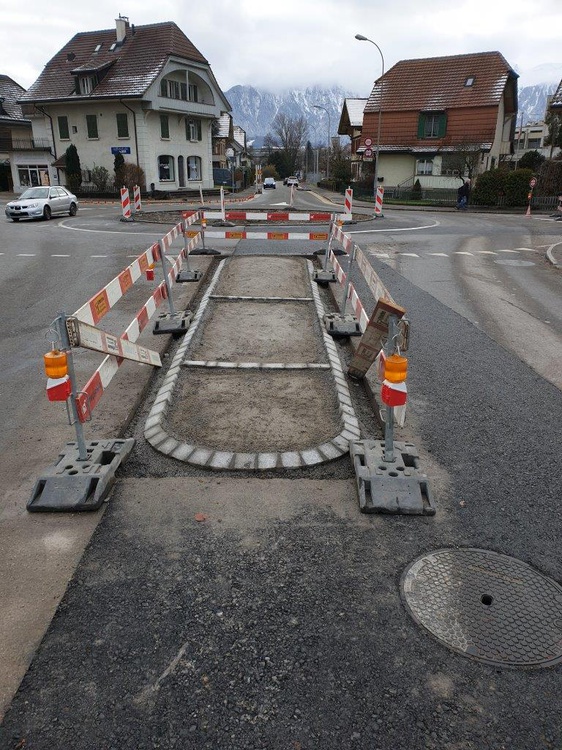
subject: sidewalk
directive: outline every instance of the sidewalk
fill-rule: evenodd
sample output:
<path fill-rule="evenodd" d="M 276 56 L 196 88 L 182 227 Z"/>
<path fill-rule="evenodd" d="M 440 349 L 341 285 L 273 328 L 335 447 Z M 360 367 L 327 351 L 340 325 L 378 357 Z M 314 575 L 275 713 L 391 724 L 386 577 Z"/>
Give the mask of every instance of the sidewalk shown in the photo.
<path fill-rule="evenodd" d="M 335 389 L 332 362 L 310 308 L 302 259 L 271 257 L 271 269 L 240 256 L 238 248 L 219 278 L 201 325 L 187 348 L 178 342 L 170 368 L 161 374 L 156 395 L 129 428 L 138 442 L 70 586 L 0 729 L 0 747 L 10 749 L 143 750 L 151 748 L 313 750 L 557 750 L 562 740 L 559 714 L 562 668 L 505 668 L 456 654 L 416 624 L 404 608 L 401 575 L 419 555 L 441 549 L 484 548 L 522 559 L 553 579 L 560 579 L 559 426 L 562 420 L 562 394 L 465 320 L 382 264 L 375 268 L 412 320 L 409 428 L 399 434 L 419 445 L 437 503 L 436 517 L 362 516 L 358 511 L 354 474 L 346 453 L 330 461 L 280 470 L 283 452 L 303 455 L 311 445 L 321 452 L 342 418 L 342 394 Z M 231 458 L 227 468 L 212 472 L 200 465 L 227 451 L 248 456 L 275 452 L 275 467 L 251 472 Z M 313 375 L 304 405 L 299 400 L 306 371 L 267 372 L 263 363 L 331 364 Z M 359 386 L 349 386 L 362 437 L 372 436 L 374 417 L 360 407 Z M 279 297 L 279 330 L 273 328 L 257 297 Z M 281 381 L 260 393 L 254 370 L 243 364 L 262 363 L 262 382 Z M 349 351 L 338 344 L 337 352 L 343 367 Z M 541 441 L 530 440 L 530 431 L 540 425 Z M 237 389 L 227 387 L 228 372 L 238 381 Z"/>

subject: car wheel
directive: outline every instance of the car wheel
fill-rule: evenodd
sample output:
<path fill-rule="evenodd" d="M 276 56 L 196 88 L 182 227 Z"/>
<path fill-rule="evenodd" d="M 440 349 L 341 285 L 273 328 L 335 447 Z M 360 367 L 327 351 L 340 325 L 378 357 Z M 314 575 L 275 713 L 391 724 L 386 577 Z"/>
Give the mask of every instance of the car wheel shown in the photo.
<path fill-rule="evenodd" d="M 49 206 L 47 204 L 44 208 L 43 213 L 43 218 L 48 221 L 51 217 L 51 210 Z"/>
<path fill-rule="evenodd" d="M 12 221 L 15 222 L 19 222 L 19 217 L 12 217 Z"/>
<path fill-rule="evenodd" d="M 77 206 L 75 203 L 71 203 L 69 209 L 69 215 L 71 216 L 75 216 L 77 213 Z"/>

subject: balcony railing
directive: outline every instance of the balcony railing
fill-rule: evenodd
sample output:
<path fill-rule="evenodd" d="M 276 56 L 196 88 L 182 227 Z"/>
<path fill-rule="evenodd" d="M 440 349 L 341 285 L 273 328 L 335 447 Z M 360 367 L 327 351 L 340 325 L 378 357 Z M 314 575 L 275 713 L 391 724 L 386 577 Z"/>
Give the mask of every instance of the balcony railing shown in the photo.
<path fill-rule="evenodd" d="M 0 151 L 36 151 L 34 150 L 50 151 L 50 144 L 48 139 L 35 139 L 31 138 L 25 139 L 0 138 Z"/>

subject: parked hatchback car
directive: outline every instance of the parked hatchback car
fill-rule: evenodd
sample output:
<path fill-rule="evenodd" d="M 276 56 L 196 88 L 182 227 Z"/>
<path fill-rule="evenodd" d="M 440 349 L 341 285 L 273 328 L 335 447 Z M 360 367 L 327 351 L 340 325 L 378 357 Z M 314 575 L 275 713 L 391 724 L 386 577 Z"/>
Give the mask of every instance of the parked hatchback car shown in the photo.
<path fill-rule="evenodd" d="M 270 177 L 266 177 L 263 183 L 263 187 L 264 189 L 269 188 L 276 189 L 276 182 L 274 178 Z"/>
<path fill-rule="evenodd" d="M 65 188 L 56 186 L 40 186 L 26 189 L 17 199 L 8 203 L 5 208 L 6 216 L 16 222 L 23 218 L 41 218 L 48 220 L 54 215 L 67 214 L 71 216 L 76 215 L 78 208 L 78 198 Z"/>

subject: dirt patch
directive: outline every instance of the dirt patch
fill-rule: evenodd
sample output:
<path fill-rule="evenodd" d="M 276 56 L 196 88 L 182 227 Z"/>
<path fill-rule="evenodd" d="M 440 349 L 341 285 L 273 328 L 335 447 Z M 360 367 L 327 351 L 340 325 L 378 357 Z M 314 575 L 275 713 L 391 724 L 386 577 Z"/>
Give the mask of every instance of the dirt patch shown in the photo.
<path fill-rule="evenodd" d="M 315 326 L 316 313 L 312 303 L 260 302 L 223 302 L 217 301 L 212 303 L 210 310 L 211 315 L 205 322 L 200 339 L 188 352 L 187 359 L 252 362 L 271 362 L 327 363 L 327 358 Z"/>
<path fill-rule="evenodd" d="M 221 451 L 256 452 L 296 451 L 320 444 L 335 437 L 341 429 L 338 406 L 332 375 L 325 371 L 265 371 L 211 370 L 204 368 L 182 368 L 173 406 L 168 415 L 166 429 L 180 441 Z"/>
<path fill-rule="evenodd" d="M 311 297 L 311 292 L 306 270 L 306 261 L 298 258 L 263 256 L 234 257 L 222 273 L 215 295 L 291 297 Z"/>

